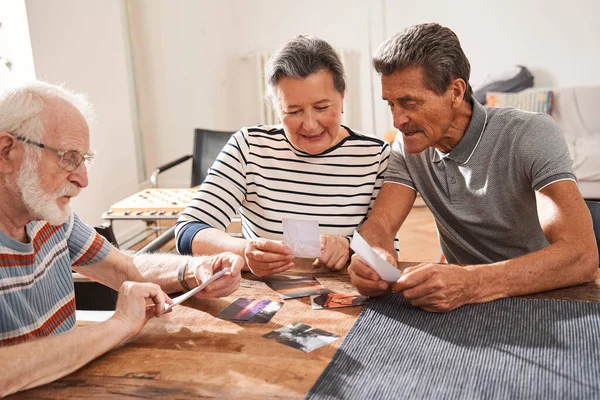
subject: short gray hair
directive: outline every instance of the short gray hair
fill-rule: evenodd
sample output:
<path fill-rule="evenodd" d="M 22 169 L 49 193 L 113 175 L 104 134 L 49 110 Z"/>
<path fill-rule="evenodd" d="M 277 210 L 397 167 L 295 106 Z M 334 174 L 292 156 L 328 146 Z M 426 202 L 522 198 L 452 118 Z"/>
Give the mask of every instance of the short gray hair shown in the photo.
<path fill-rule="evenodd" d="M 34 81 L 5 89 L 0 94 L 0 131 L 9 132 L 15 135 L 40 142 L 45 133 L 46 124 L 42 115 L 45 107 L 53 107 L 58 100 L 64 100 L 76 107 L 84 117 L 89 127 L 94 119 L 94 114 L 91 106 L 84 95 L 77 94 L 59 86 L 40 81 Z"/>
<path fill-rule="evenodd" d="M 445 93 L 452 80 L 459 78 L 465 80 L 466 88 L 464 95 L 464 100 L 470 100 L 472 95 L 472 89 L 469 82 L 470 76 L 470 64 L 462 49 L 457 35 L 451 30 L 436 23 L 427 23 L 410 27 L 393 36 L 380 46 L 373 59 L 373 65 L 377 72 L 385 76 L 391 75 L 395 72 L 412 67 L 422 67 L 425 86 L 439 95 Z"/>
<path fill-rule="evenodd" d="M 265 77 L 267 84 L 265 97 L 273 102 L 276 100 L 277 92 L 276 88 L 280 79 L 284 77 L 295 78 L 305 78 L 312 74 L 323 70 L 327 70 L 331 72 L 333 76 L 333 81 L 335 90 L 343 94 L 346 88 L 346 80 L 343 65 L 339 55 L 331 45 L 325 41 L 315 37 L 304 35 L 299 35 L 280 48 L 275 53 L 268 61 L 265 67 Z"/>

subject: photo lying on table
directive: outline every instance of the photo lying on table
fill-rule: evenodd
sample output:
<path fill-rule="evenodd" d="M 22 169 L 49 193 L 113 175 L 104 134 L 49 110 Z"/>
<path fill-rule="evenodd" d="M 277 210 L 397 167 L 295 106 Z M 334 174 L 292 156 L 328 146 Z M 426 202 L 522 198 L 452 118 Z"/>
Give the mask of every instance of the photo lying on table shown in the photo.
<path fill-rule="evenodd" d="M 236 321 L 249 321 L 267 307 L 269 309 L 265 316 L 269 316 L 269 320 L 275 312 L 282 306 L 277 302 L 265 299 L 261 299 L 239 298 L 232 303 L 217 315 L 217 318 Z M 270 306 L 273 302 L 276 306 Z"/>
<path fill-rule="evenodd" d="M 310 352 L 333 342 L 339 338 L 339 336 L 323 330 L 314 328 L 299 322 L 295 322 L 268 333 L 262 337 L 275 340 L 280 343 L 306 352 Z"/>
<path fill-rule="evenodd" d="M 336 308 L 357 306 L 365 304 L 370 299 L 366 296 L 361 295 L 357 292 L 350 293 L 329 293 L 313 296 L 311 296 L 312 309 L 319 309 Z"/>
<path fill-rule="evenodd" d="M 323 294 L 329 291 L 323 287 L 316 278 L 311 277 L 309 278 L 281 279 L 270 278 L 268 282 L 271 287 L 284 299 L 288 299 Z"/>
<path fill-rule="evenodd" d="M 250 323 L 268 323 L 271 319 L 283 305 L 283 302 L 272 301 L 261 310 L 253 317 L 246 322 Z"/>

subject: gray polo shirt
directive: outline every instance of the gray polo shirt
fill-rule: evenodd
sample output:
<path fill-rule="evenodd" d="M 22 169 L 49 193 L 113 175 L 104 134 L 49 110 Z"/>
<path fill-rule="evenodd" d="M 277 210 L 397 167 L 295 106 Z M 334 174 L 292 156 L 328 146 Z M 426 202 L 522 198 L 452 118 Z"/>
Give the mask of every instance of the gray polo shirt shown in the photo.
<path fill-rule="evenodd" d="M 525 112 L 511 108 L 487 108 L 473 100 L 473 114 L 467 130 L 458 144 L 447 154 L 431 147 L 418 154 L 405 153 L 401 134 L 398 134 L 393 145 L 385 181 L 408 186 L 419 192 L 433 213 L 437 226 L 441 248 L 449 263 L 489 263 L 514 258 L 541 249 L 549 244 L 542 231 L 537 214 L 535 192 L 554 182 L 561 180 L 575 180 L 567 146 L 558 126 L 549 115 Z"/>

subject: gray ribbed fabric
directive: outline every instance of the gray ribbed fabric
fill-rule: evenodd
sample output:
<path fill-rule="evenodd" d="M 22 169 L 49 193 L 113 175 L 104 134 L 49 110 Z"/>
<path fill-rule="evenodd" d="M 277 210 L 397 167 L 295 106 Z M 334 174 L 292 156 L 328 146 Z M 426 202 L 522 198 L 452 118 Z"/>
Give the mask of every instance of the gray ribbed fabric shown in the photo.
<path fill-rule="evenodd" d="M 600 303 L 571 302 L 554 300 L 505 299 L 483 304 L 465 306 L 449 313 L 428 313 L 412 306 L 398 295 L 391 294 L 380 298 L 372 299 L 362 312 L 334 357 L 306 397 L 310 399 L 420 399 L 424 398 L 445 399 L 567 399 L 600 398 Z"/>

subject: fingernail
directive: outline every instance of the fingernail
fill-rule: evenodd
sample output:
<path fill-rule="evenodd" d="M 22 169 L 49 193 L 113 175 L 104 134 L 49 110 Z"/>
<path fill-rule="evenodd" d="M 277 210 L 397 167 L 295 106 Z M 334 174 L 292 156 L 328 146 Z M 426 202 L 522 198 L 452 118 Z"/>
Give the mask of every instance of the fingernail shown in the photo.
<path fill-rule="evenodd" d="M 387 284 L 384 282 L 379 282 L 378 287 L 381 289 L 385 289 L 387 288 Z"/>

